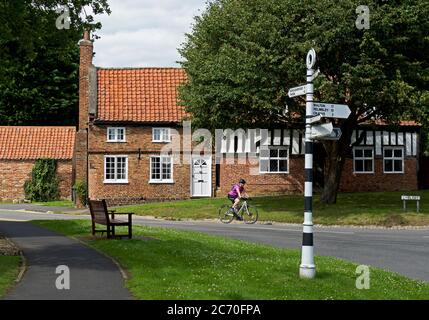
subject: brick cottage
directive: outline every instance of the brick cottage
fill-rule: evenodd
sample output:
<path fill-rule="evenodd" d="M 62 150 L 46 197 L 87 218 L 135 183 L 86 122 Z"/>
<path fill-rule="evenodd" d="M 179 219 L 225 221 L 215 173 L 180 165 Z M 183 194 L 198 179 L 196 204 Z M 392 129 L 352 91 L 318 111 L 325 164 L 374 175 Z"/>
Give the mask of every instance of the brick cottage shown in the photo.
<path fill-rule="evenodd" d="M 88 36 L 87 32 L 80 44 L 81 57 L 80 62 L 79 126 L 76 144 L 76 180 L 87 181 L 89 198 L 106 198 L 112 203 L 134 203 L 148 200 L 179 199 L 188 198 L 193 195 L 210 196 L 214 193 L 204 185 L 204 190 L 195 188 L 192 195 L 190 189 L 191 172 L 189 164 L 175 164 L 172 156 L 161 156 L 161 149 L 174 141 L 181 140 L 182 132 L 181 122 L 186 115 L 183 109 L 177 105 L 177 86 L 187 80 L 184 71 L 176 68 L 114 69 L 95 68 L 92 64 L 93 45 Z M 206 173 L 212 172 L 212 167 L 207 158 L 192 159 L 208 169 Z M 213 181 L 211 175 L 207 180 Z"/>
<path fill-rule="evenodd" d="M 105 198 L 112 204 L 141 202 L 150 200 L 183 199 L 198 197 L 224 196 L 232 184 L 240 178 L 247 179 L 249 192 L 253 194 L 264 194 L 302 192 L 304 180 L 304 139 L 302 129 L 249 130 L 246 135 L 227 136 L 217 135 L 214 148 L 206 155 L 194 154 L 188 163 L 178 161 L 175 154 L 161 154 L 162 148 L 185 143 L 183 120 L 189 117 L 177 101 L 177 88 L 187 79 L 184 70 L 177 68 L 127 68 L 115 69 L 95 67 L 92 63 L 93 45 L 87 32 L 80 42 L 79 101 L 79 127 L 76 135 L 75 154 L 76 179 L 87 182 L 89 198 Z M 412 122 L 405 122 L 398 128 L 391 128 L 381 123 L 361 127 L 353 133 L 353 143 L 359 137 L 362 142 L 354 147 L 346 162 L 342 176 L 341 191 L 372 191 L 415 190 L 418 185 L 419 126 Z M 323 183 L 323 158 L 316 159 L 315 181 L 321 187 Z M 253 153 L 253 162 L 239 163 L 240 155 Z M 233 154 L 231 162 L 215 164 L 222 156 Z M 323 154 L 321 144 L 316 144 L 316 154 Z M 183 158 L 183 150 L 178 153 Z M 251 150 L 253 144 L 257 149 Z"/>
<path fill-rule="evenodd" d="M 72 191 L 72 162 L 74 149 L 75 135 L 76 127 L 41 127 L 19 126 L 0 126 L 0 201 L 22 200 L 25 198 L 24 189 L 24 183 L 31 178 L 31 173 L 36 159 L 45 158 L 57 159 L 57 175 L 59 180 L 60 198 L 65 199 L 70 199 Z"/>
<path fill-rule="evenodd" d="M 221 195 L 228 191 L 233 181 L 243 178 L 247 181 L 253 194 L 265 194 L 303 192 L 304 180 L 304 130 L 298 129 L 273 129 L 264 134 L 257 130 L 250 130 L 244 135 L 237 134 L 217 143 L 219 153 L 223 156 L 234 154 L 233 160 L 228 165 L 224 162 L 218 167 L 217 190 Z M 361 125 L 358 130 L 354 130 L 352 137 L 352 145 L 359 139 L 360 143 L 353 147 L 345 162 L 339 190 L 345 192 L 392 191 L 406 191 L 418 189 L 419 153 L 419 139 L 420 126 L 412 121 L 403 121 L 398 128 L 389 130 L 387 125 L 378 121 L 372 124 Z M 314 180 L 316 190 L 323 187 L 323 170 L 324 150 L 321 143 L 315 143 Z M 239 157 L 249 153 L 251 146 L 256 140 L 256 161 L 239 164 Z"/>

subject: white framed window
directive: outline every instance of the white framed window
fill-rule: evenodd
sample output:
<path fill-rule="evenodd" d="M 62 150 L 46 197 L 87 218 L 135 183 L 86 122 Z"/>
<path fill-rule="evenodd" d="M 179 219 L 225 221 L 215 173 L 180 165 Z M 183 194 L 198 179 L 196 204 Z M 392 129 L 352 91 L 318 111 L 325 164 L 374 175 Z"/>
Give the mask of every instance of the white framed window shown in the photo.
<path fill-rule="evenodd" d="M 123 155 L 119 155 L 109 156 L 105 155 L 104 158 L 104 183 L 128 183 L 128 156 Z"/>
<path fill-rule="evenodd" d="M 172 157 L 168 156 L 150 156 L 150 183 L 173 183 L 173 164 Z"/>
<path fill-rule="evenodd" d="M 107 142 L 125 142 L 125 128 L 123 127 L 108 127 L 107 130 Z"/>
<path fill-rule="evenodd" d="M 383 167 L 384 173 L 404 173 L 404 149 L 401 147 L 385 147 L 383 150 Z"/>
<path fill-rule="evenodd" d="M 259 163 L 260 164 L 259 169 L 260 173 L 289 173 L 289 151 L 287 147 L 270 147 L 266 148 L 260 148 Z"/>
<path fill-rule="evenodd" d="M 152 142 L 171 142 L 171 133 L 170 128 L 152 128 Z"/>
<path fill-rule="evenodd" d="M 353 150 L 354 173 L 374 173 L 374 149 L 371 147 L 354 147 Z"/>

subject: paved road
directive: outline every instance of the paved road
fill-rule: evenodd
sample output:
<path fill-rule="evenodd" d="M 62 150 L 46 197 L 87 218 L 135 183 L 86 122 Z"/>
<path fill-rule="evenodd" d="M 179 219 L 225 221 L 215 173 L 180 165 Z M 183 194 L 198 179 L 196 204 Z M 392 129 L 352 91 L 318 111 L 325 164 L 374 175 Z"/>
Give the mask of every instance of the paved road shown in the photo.
<path fill-rule="evenodd" d="M 73 240 L 34 225 L 28 222 L 0 221 L 0 233 L 5 235 L 20 247 L 23 251 L 27 261 L 28 268 L 21 282 L 7 294 L 6 299 L 17 300 L 44 300 L 109 299 L 120 300 L 132 298 L 128 290 L 124 288 L 122 276 L 117 266 L 107 257 Z M 56 273 L 56 268 L 61 265 L 68 266 L 70 273 L 70 290 L 59 290 L 56 286 L 57 278 L 61 275 Z"/>
<path fill-rule="evenodd" d="M 362 264 L 366 264 L 397 272 L 412 278 L 423 280 L 429 282 L 429 230 L 403 230 L 367 229 L 344 227 L 315 227 L 315 253 L 319 255 L 334 256 Z M 302 234 L 302 228 L 298 225 L 263 225 L 259 224 L 253 225 L 234 224 L 226 225 L 215 222 L 202 222 L 168 221 L 149 219 L 135 216 L 135 224 L 147 225 L 198 231 L 228 237 L 280 247 L 300 249 Z M 0 219 L 21 219 L 25 220 L 40 219 L 59 219 L 90 218 L 86 216 L 15 212 L 0 209 Z"/>

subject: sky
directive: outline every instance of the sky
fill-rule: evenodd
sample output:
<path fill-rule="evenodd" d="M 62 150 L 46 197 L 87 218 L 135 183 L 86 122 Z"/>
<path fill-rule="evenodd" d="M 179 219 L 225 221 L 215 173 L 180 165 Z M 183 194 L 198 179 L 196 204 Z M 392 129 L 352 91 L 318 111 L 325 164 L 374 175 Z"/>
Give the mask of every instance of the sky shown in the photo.
<path fill-rule="evenodd" d="M 206 5 L 205 0 L 108 0 L 112 14 L 99 16 L 95 19 L 104 25 L 97 33 L 102 38 L 94 41 L 94 50 L 96 54 L 94 60 L 95 65 L 101 67 L 178 67 L 177 61 L 181 58 L 177 50 L 185 39 L 185 33 L 190 32 L 195 15 L 201 15 Z"/>

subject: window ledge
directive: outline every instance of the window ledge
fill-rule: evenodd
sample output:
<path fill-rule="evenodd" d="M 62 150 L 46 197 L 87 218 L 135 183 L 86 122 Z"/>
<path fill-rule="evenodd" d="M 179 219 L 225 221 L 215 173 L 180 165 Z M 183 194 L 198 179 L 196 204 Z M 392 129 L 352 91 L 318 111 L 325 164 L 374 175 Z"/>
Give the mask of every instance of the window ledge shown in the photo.
<path fill-rule="evenodd" d="M 128 180 L 120 180 L 116 181 L 108 180 L 104 180 L 103 183 L 106 184 L 127 184 L 129 183 Z"/>
<path fill-rule="evenodd" d="M 285 172 L 259 172 L 259 174 L 289 174 L 289 171 Z"/>
<path fill-rule="evenodd" d="M 106 140 L 107 143 L 125 143 L 128 141 L 120 141 Z"/>
<path fill-rule="evenodd" d="M 161 181 L 157 180 L 149 180 L 149 183 L 152 184 L 174 184 L 174 180 L 165 180 Z"/>

